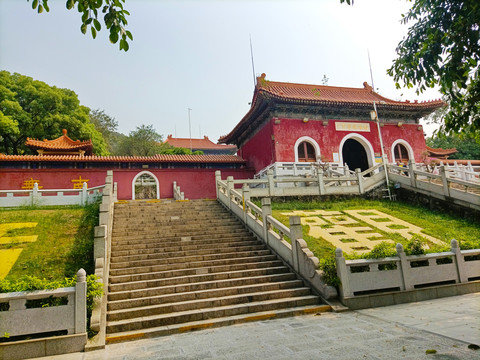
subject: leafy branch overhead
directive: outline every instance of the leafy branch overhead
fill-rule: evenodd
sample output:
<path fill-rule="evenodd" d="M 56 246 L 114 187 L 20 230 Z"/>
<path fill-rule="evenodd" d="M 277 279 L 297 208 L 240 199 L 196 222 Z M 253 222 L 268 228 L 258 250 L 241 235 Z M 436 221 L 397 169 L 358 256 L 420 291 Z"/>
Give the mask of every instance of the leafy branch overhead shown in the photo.
<path fill-rule="evenodd" d="M 403 24 L 412 23 L 405 38 L 400 42 L 396 50 L 398 57 L 388 72 L 394 79 L 398 88 L 402 86 L 410 88 L 416 87 L 417 93 L 438 85 L 450 108 L 444 119 L 444 126 L 446 130 L 451 132 L 462 131 L 474 133 L 480 131 L 480 75 L 479 71 L 480 49 L 480 2 L 476 0 L 415 0 L 410 10 L 404 15 L 402 20 Z"/>
<path fill-rule="evenodd" d="M 125 0 L 66 0 L 66 8 L 70 10 L 76 7 L 78 12 L 82 14 L 81 19 L 82 24 L 80 28 L 82 33 L 86 34 L 89 27 L 92 36 L 95 40 L 97 32 L 101 30 L 102 26 L 99 20 L 99 16 L 103 14 L 103 21 L 106 28 L 110 31 L 109 38 L 113 44 L 119 43 L 119 50 L 128 51 L 129 47 L 128 40 L 133 41 L 133 37 L 130 31 L 125 29 L 128 23 L 125 17 L 131 14 L 122 7 Z M 49 12 L 48 0 L 32 0 L 32 8 L 37 10 L 39 14 L 44 11 Z"/>

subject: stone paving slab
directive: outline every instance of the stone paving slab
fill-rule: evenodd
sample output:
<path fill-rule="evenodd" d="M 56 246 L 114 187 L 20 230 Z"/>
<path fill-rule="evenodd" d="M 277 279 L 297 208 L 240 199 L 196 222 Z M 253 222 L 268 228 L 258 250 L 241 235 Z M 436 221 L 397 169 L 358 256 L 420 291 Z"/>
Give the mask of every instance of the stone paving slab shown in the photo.
<path fill-rule="evenodd" d="M 480 293 L 414 303 L 341 313 L 323 313 L 319 316 L 312 315 L 256 322 L 177 335 L 110 345 L 103 350 L 50 357 L 50 360 L 95 360 L 182 359 L 260 359 L 264 360 L 283 359 L 341 359 L 345 360 L 372 359 L 480 359 L 480 350 L 472 350 L 467 347 L 474 339 L 479 345 L 480 339 L 475 333 L 468 335 L 471 328 L 480 325 Z M 422 321 L 419 317 L 429 318 L 446 316 L 450 319 L 460 319 L 468 314 L 462 325 L 446 326 L 444 322 L 431 321 L 432 326 L 426 331 L 421 328 Z M 425 355 L 429 348 L 437 351 L 436 355 Z"/>

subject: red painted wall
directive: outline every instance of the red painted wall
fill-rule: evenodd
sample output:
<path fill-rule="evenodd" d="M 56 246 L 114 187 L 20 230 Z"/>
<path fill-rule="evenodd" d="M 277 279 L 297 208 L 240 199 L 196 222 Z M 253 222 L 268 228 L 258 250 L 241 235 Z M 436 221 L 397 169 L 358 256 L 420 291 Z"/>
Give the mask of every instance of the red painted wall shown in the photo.
<path fill-rule="evenodd" d="M 73 189 L 72 179 L 76 179 L 80 176 L 84 179 L 88 179 L 88 188 L 105 184 L 106 169 L 8 169 L 2 168 L 0 171 L 0 190 L 10 190 L 21 189 L 24 181 L 29 179 L 40 180 L 39 185 L 46 189 Z M 148 169 L 148 171 L 154 174 L 160 182 L 160 198 L 173 198 L 173 181 L 177 181 L 186 198 L 192 199 L 207 198 L 216 198 L 215 181 L 215 173 L 216 169 Z M 114 182 L 117 182 L 118 195 L 118 199 L 132 199 L 132 182 L 135 176 L 145 169 L 114 169 Z M 249 178 L 253 177 L 254 171 L 246 169 L 222 169 L 222 179 L 226 179 L 227 175 L 236 178 Z"/>
<path fill-rule="evenodd" d="M 373 149 L 373 156 L 381 156 L 381 149 L 376 122 L 370 121 L 336 120 L 329 120 L 327 125 L 323 125 L 323 120 L 311 120 L 304 123 L 302 119 L 295 119 L 279 118 L 276 123 L 272 120 L 241 148 L 243 158 L 249 161 L 249 165 L 255 168 L 256 172 L 276 161 L 295 162 L 295 143 L 299 138 L 307 136 L 316 141 L 320 148 L 321 155 L 326 161 L 333 162 L 333 153 L 341 153 L 340 145 L 345 136 L 354 133 L 360 135 L 370 143 Z M 411 147 L 416 161 L 421 162 L 421 154 L 425 149 L 425 142 L 423 130 L 418 130 L 419 125 L 413 124 L 404 124 L 400 127 L 395 124 L 386 124 L 381 127 L 384 149 L 389 161 L 393 162 L 391 147 L 396 140 L 401 139 L 408 143 Z M 336 131 L 335 122 L 370 123 L 370 132 Z M 271 138 L 273 134 L 274 140 L 274 156 L 268 157 L 264 155 L 271 152 Z M 264 157 L 259 159 L 260 154 Z"/>
<path fill-rule="evenodd" d="M 272 133 L 273 120 L 271 120 L 264 125 L 260 131 L 253 136 L 246 144 L 239 149 L 238 155 L 247 161 L 247 165 L 252 168 L 257 172 L 276 161 L 272 137 L 273 131 Z"/>

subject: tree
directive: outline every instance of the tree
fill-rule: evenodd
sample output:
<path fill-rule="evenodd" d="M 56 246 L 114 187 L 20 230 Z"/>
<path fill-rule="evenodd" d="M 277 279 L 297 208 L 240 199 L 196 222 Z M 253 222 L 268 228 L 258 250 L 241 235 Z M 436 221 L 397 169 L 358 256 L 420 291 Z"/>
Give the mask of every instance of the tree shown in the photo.
<path fill-rule="evenodd" d="M 441 92 L 449 105 L 449 110 L 445 117 L 443 126 L 446 131 L 460 131 L 474 133 L 480 131 L 480 71 L 479 67 L 480 53 L 480 2 L 476 0 L 415 0 L 411 9 L 402 18 L 403 23 L 413 23 L 409 29 L 408 34 L 399 44 L 396 50 L 398 57 L 393 63 L 392 67 L 386 72 L 394 78 L 398 89 L 402 86 L 410 88 L 416 87 L 417 94 L 428 88 L 439 86 Z"/>
<path fill-rule="evenodd" d="M 99 20 L 99 13 L 104 14 L 103 21 L 106 27 L 110 32 L 109 39 L 114 45 L 120 38 L 119 47 L 120 50 L 128 51 L 129 47 L 127 38 L 133 40 L 132 33 L 124 28 L 128 23 L 125 17 L 131 14 L 122 7 L 125 0 L 66 0 L 66 8 L 69 10 L 73 9 L 76 5 L 78 12 L 82 14 L 81 19 L 81 25 L 80 30 L 85 35 L 89 27 L 92 36 L 95 40 L 98 31 L 100 31 L 102 27 Z M 32 8 L 40 13 L 49 11 L 49 4 L 48 0 L 32 0 Z"/>
<path fill-rule="evenodd" d="M 106 145 L 100 132 L 97 131 L 89 119 L 90 109 L 81 105 L 76 94 L 71 90 L 58 88 L 17 73 L 12 74 L 6 71 L 0 71 L 0 149 L 7 154 L 21 154 L 31 151 L 24 145 L 27 137 L 39 139 L 53 139 L 59 137 L 62 133 L 62 129 L 67 129 L 69 136 L 74 139 L 85 140 L 92 139 L 94 154 L 103 155 L 107 154 Z"/>
<path fill-rule="evenodd" d="M 426 139 L 427 145 L 434 148 L 441 148 L 445 149 L 452 148 L 456 148 L 458 152 L 448 157 L 451 159 L 466 159 L 471 160 L 480 159 L 480 146 L 475 139 L 467 136 L 462 136 L 457 134 L 453 135 L 446 136 L 440 134 Z"/>
<path fill-rule="evenodd" d="M 162 136 L 156 132 L 152 125 L 142 125 L 135 128 L 135 130 L 130 132 L 128 137 L 126 136 L 122 138 L 116 151 L 117 155 L 138 156 L 152 156 L 158 154 L 160 154 L 163 149 Z"/>
<path fill-rule="evenodd" d="M 90 121 L 94 124 L 95 128 L 101 133 L 106 143 L 107 149 L 109 153 L 112 153 L 113 147 L 117 137 L 117 132 L 118 122 L 112 117 L 108 115 L 102 110 L 97 109 L 90 111 L 89 116 Z"/>

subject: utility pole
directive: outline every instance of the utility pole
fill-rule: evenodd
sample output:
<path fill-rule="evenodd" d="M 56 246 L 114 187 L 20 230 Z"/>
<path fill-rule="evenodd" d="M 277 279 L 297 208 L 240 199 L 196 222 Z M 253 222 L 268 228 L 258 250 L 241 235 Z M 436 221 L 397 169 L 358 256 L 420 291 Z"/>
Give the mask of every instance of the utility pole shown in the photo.
<path fill-rule="evenodd" d="M 188 112 L 189 126 L 189 131 L 190 147 L 191 152 L 192 150 L 192 141 L 191 128 L 191 124 L 190 113 L 192 109 L 190 108 L 188 108 Z"/>

